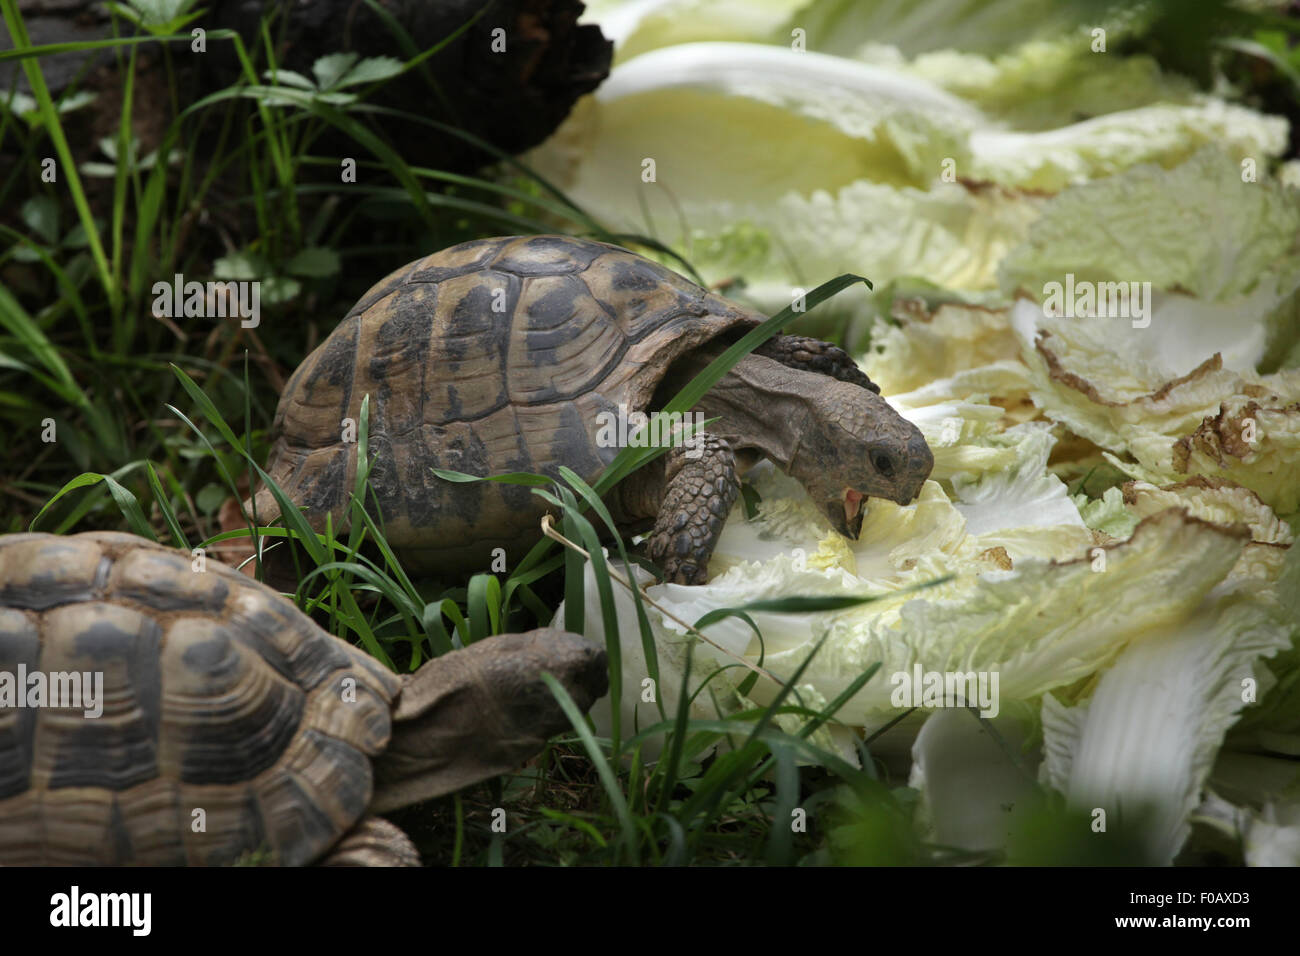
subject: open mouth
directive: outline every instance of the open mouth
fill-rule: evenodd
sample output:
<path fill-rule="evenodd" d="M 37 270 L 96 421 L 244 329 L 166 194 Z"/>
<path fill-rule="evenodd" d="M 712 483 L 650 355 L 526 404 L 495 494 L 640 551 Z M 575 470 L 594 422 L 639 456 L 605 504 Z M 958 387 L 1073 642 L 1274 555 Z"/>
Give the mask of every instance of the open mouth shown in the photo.
<path fill-rule="evenodd" d="M 864 502 L 867 496 L 862 494 L 851 488 L 845 488 L 842 496 L 846 533 L 855 539 L 859 536 L 863 519 Z"/>

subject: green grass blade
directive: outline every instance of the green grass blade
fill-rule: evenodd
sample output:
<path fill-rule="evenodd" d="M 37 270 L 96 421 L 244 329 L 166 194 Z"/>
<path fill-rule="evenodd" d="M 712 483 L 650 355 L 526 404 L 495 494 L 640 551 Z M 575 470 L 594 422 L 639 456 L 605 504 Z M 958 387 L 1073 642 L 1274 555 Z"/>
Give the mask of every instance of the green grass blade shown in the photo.
<path fill-rule="evenodd" d="M 156 536 L 144 515 L 136 496 L 111 475 L 96 473 L 83 473 L 64 484 L 56 494 L 46 502 L 30 523 L 29 530 L 34 530 L 41 518 L 55 503 L 74 490 L 103 483 L 128 522 L 133 533 L 152 541 L 156 541 Z M 139 465 L 138 461 L 127 467 L 133 469 Z"/>
<path fill-rule="evenodd" d="M 861 282 L 872 288 L 871 282 L 866 278 L 852 274 L 844 274 L 820 285 L 805 296 L 806 311 L 797 313 L 791 305 L 756 326 L 729 347 L 703 370 L 665 405 L 664 411 L 668 413 L 689 411 L 719 379 L 731 369 L 737 361 L 780 332 L 795 319 L 851 285 Z"/>
<path fill-rule="evenodd" d="M 628 856 L 628 861 L 634 866 L 639 860 L 637 831 L 616 775 L 587 724 L 586 720 L 563 685 L 551 674 L 543 673 L 541 678 L 549 688 L 569 719 L 585 750 L 596 769 L 598 777 L 618 819 L 623 845 Z"/>
<path fill-rule="evenodd" d="M 172 508 L 152 462 L 145 461 L 148 481 L 161 515 L 169 530 L 175 546 L 186 551 L 191 550 L 187 537 L 182 529 Z"/>
<path fill-rule="evenodd" d="M 624 542 L 612 515 L 595 490 L 575 472 L 566 466 L 561 466 L 558 470 L 560 475 L 601 519 L 615 545 L 630 583 L 636 583 Z M 633 587 L 631 592 L 649 676 L 657 690 L 659 684 L 659 673 L 657 649 L 639 588 Z M 615 640 L 612 651 L 607 647 L 612 672 L 616 671 L 621 674 L 621 643 Z M 662 717 L 663 711 L 661 700 L 662 695 L 656 692 L 655 700 Z M 612 700 L 618 702 L 620 697 L 613 695 Z M 607 631 L 607 645 L 611 645 Z"/>
<path fill-rule="evenodd" d="M 799 801 L 799 773 L 792 750 L 782 743 L 770 743 L 770 747 L 775 766 L 776 797 L 771 830 L 765 855 L 768 863 L 774 865 L 788 865 L 793 863 L 793 815 Z"/>
<path fill-rule="evenodd" d="M 94 226 L 94 219 L 78 173 L 76 162 L 63 129 L 59 114 L 52 100 L 39 64 L 31 59 L 23 59 L 23 69 L 60 163 L 59 170 L 64 177 L 78 215 L 87 237 L 89 248 L 106 295 L 115 310 L 121 299 L 121 288 L 112 281 L 112 273 L 97 231 Z M 32 44 L 15 0 L 0 0 L 0 8 L 14 46 L 13 53 L 31 49 Z M 9 59 L 0 53 L 0 59 Z"/>

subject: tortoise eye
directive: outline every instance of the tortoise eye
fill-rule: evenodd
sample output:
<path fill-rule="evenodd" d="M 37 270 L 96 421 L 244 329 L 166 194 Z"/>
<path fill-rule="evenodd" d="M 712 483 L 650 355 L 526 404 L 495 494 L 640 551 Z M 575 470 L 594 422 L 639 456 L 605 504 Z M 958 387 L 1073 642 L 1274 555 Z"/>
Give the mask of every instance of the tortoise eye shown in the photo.
<path fill-rule="evenodd" d="M 876 471 L 883 476 L 891 478 L 894 473 L 895 468 L 893 460 L 887 453 L 879 450 L 872 450 L 870 458 L 871 462 Z"/>

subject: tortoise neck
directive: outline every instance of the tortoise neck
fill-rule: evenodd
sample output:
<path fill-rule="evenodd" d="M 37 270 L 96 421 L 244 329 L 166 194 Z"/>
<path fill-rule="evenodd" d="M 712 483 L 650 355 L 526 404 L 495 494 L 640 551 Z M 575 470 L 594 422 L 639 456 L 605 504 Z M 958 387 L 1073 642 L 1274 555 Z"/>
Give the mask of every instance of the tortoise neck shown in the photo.
<path fill-rule="evenodd" d="M 497 717 L 501 705 L 478 679 L 475 654 L 462 651 L 446 655 L 403 678 L 402 692 L 393 715 L 392 736 L 386 749 L 374 759 L 374 792 L 369 810 L 377 814 L 435 798 L 515 768 L 544 745 L 544 739 L 522 734 L 489 732 L 483 724 L 506 726 Z"/>
<path fill-rule="evenodd" d="M 608 690 L 607 664 L 603 648 L 578 635 L 549 628 L 527 632 L 495 635 L 443 655 L 405 677 L 392 717 L 391 737 L 385 750 L 374 759 L 374 790 L 370 811 L 383 812 L 438 797 L 513 770 L 541 749 L 549 737 L 571 727 L 568 716 L 541 677 L 546 672 L 558 680 L 583 713 Z"/>
<path fill-rule="evenodd" d="M 726 440 L 741 457 L 765 457 L 801 482 L 805 477 L 799 461 L 800 443 L 824 389 L 825 377 L 789 367 L 764 356 L 750 354 L 743 358 L 711 388 L 694 408 L 706 418 L 719 418 L 708 430 Z M 715 356 L 705 353 L 683 370 L 691 376 L 701 370 Z"/>

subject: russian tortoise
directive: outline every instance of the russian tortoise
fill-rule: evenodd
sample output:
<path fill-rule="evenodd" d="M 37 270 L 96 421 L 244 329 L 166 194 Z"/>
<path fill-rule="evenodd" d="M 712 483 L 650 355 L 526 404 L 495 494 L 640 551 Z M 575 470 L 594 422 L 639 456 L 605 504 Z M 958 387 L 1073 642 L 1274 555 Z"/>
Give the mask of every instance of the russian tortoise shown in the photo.
<path fill-rule="evenodd" d="M 30 533 L 0 537 L 0 677 L 41 674 L 48 687 L 74 672 L 102 674 L 101 716 L 86 716 L 86 707 L 29 705 L 78 702 L 24 698 L 28 707 L 0 700 L 0 864 L 227 864 L 263 849 L 280 864 L 417 864 L 416 849 L 397 827 L 369 814 L 418 802 L 510 770 L 540 749 L 546 739 L 570 725 L 539 674 L 552 672 L 583 710 L 608 689 L 603 650 L 574 634 L 544 630 L 487 638 L 399 677 L 362 652 L 325 632 L 276 592 L 215 562 L 196 572 L 190 556 L 130 535 L 92 532 L 68 537 Z"/>
<path fill-rule="evenodd" d="M 765 318 L 703 289 L 653 261 L 604 243 L 558 236 L 497 238 L 463 243 L 413 263 L 375 284 L 292 376 L 277 407 L 267 471 L 315 527 L 342 527 L 355 478 L 356 446 L 344 433 L 357 422 L 363 396 L 369 395 L 370 484 L 390 544 L 415 571 L 463 573 L 467 567 L 485 568 L 498 547 L 514 560 L 536 542 L 545 503 L 525 487 L 500 483 L 454 483 L 435 476 L 434 467 L 480 476 L 524 470 L 554 477 L 562 464 L 592 483 L 620 450 L 607 437 L 609 421 L 659 409 L 714 356 Z M 739 472 L 765 457 L 799 480 L 839 532 L 857 537 L 863 499 L 872 495 L 907 504 L 917 495 L 932 469 L 933 457 L 920 432 L 893 410 L 845 352 L 819 340 L 782 334 L 759 347 L 714 386 L 694 410 L 717 420 L 697 449 L 678 447 L 620 484 L 607 501 L 617 521 L 628 531 L 650 530 L 646 554 L 678 583 L 702 583 L 722 525 L 739 493 Z M 256 496 L 258 521 L 274 520 L 280 512 L 267 488 Z"/>

